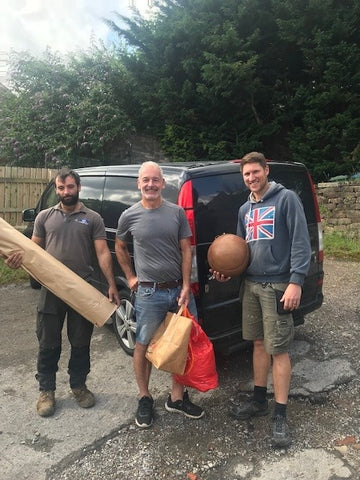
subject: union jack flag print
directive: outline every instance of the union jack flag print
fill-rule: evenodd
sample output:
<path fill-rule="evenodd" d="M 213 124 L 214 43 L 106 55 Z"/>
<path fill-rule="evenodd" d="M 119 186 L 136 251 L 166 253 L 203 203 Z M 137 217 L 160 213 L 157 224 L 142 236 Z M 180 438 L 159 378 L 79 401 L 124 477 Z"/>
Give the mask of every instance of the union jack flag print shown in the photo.
<path fill-rule="evenodd" d="M 260 207 L 252 210 L 247 214 L 245 216 L 246 237 L 246 241 L 249 242 L 258 240 L 263 239 L 268 239 L 270 240 L 274 238 L 275 209 L 275 206 L 271 206 L 269 207 Z"/>

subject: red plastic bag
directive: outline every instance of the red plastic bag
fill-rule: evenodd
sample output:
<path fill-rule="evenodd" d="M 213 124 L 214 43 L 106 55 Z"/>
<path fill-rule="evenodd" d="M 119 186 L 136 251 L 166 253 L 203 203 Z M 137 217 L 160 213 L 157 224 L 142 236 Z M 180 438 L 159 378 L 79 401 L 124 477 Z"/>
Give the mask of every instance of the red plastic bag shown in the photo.
<path fill-rule="evenodd" d="M 211 342 L 201 327 L 190 313 L 186 307 L 183 312 L 183 316 L 187 316 L 193 320 L 192 330 L 191 331 L 188 350 L 188 356 L 184 374 L 182 375 L 173 375 L 176 382 L 182 385 L 194 388 L 202 392 L 204 392 L 218 387 L 218 377 L 213 346 Z"/>

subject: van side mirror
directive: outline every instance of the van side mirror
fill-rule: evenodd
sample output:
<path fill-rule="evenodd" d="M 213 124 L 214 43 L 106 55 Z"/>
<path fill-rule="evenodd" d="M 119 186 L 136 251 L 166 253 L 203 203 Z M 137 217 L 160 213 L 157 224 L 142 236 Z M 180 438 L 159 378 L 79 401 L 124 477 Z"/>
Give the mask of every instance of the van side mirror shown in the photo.
<path fill-rule="evenodd" d="M 29 208 L 31 209 L 26 209 L 22 211 L 22 218 L 24 222 L 32 222 L 35 220 L 36 214 L 36 210 L 33 208 Z"/>

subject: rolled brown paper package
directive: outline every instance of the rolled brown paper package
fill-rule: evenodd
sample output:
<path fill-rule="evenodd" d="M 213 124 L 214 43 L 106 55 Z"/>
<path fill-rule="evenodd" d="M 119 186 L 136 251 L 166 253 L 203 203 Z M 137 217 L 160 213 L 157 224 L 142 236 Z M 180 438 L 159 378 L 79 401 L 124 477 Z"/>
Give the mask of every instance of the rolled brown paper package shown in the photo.
<path fill-rule="evenodd" d="M 22 268 L 31 275 L 40 283 L 88 320 L 99 327 L 103 326 L 118 307 L 99 291 L 39 246 L 17 230 L 0 217 L 0 254 L 6 258 L 11 253 L 15 251 L 21 251 L 23 255 L 23 259 Z"/>

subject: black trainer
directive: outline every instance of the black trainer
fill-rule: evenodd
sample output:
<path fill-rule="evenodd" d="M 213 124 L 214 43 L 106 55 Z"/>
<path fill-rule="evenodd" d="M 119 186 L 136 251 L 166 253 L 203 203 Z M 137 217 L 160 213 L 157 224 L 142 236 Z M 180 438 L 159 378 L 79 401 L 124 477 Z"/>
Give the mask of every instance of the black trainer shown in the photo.
<path fill-rule="evenodd" d="M 137 410 L 135 420 L 136 425 L 141 428 L 147 428 L 151 426 L 153 422 L 153 399 L 144 395 L 139 401 Z"/>
<path fill-rule="evenodd" d="M 183 400 L 178 400 L 174 402 L 171 399 L 171 395 L 169 394 L 168 398 L 165 404 L 166 410 L 170 412 L 181 413 L 190 418 L 194 419 L 198 419 L 202 417 L 205 412 L 201 407 L 194 404 L 190 401 L 189 396 L 186 390 L 183 395 Z"/>
<path fill-rule="evenodd" d="M 230 410 L 230 415 L 235 418 L 241 420 L 246 420 L 254 416 L 264 416 L 269 413 L 268 406 L 268 401 L 261 403 L 253 399 L 249 400 L 241 405 L 233 405 Z"/>
<path fill-rule="evenodd" d="M 286 421 L 285 417 L 278 415 L 273 418 L 272 437 L 272 443 L 274 447 L 285 448 L 289 446 L 291 442 L 291 437 L 289 432 L 289 428 Z"/>

